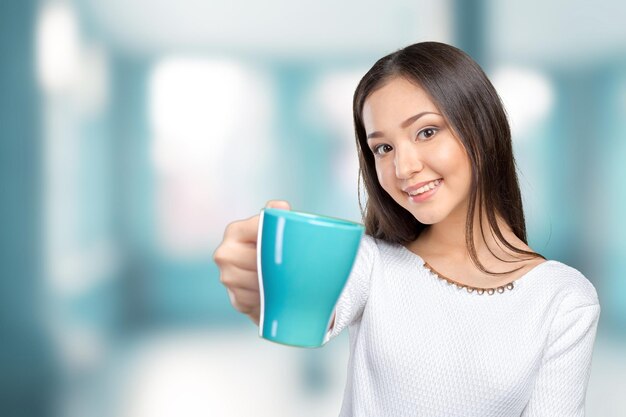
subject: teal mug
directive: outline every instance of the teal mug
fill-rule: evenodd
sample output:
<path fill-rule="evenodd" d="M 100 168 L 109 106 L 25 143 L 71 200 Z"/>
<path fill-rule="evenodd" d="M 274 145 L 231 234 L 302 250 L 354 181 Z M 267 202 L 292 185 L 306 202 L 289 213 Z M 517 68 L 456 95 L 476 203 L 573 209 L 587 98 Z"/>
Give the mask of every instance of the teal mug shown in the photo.
<path fill-rule="evenodd" d="M 350 221 L 288 210 L 266 208 L 261 211 L 259 223 L 257 256 L 260 296 L 260 315 L 259 332 L 261 337 L 271 341 L 287 345 L 303 347 L 319 347 L 323 345 L 334 309 L 352 269 L 364 230 L 363 225 Z"/>

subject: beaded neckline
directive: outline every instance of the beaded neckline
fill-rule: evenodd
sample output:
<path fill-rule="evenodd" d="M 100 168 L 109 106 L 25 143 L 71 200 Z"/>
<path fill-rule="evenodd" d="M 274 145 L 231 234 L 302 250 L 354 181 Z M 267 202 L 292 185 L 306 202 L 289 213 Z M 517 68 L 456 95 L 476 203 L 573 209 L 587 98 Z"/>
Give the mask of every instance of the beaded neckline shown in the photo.
<path fill-rule="evenodd" d="M 506 290 L 510 290 L 514 289 L 514 281 L 501 286 L 490 288 L 475 287 L 464 284 L 451 279 L 443 275 L 438 272 L 430 266 L 425 260 L 423 266 L 430 271 L 440 279 L 445 281 L 451 285 L 456 285 L 456 287 L 460 289 L 465 288 L 469 294 L 475 292 L 480 295 L 484 294 L 485 292 L 489 295 L 493 295 L 495 292 L 502 293 Z"/>

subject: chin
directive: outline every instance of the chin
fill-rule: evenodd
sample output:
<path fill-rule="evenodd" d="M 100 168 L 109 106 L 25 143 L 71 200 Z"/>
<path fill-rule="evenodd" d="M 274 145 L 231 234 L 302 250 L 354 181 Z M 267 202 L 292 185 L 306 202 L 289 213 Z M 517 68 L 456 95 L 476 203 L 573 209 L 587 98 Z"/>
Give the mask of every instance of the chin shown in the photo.
<path fill-rule="evenodd" d="M 425 225 L 432 225 L 438 223 L 445 217 L 440 214 L 442 213 L 430 212 L 423 212 L 417 213 L 414 211 L 410 211 L 414 218 L 419 222 Z"/>
<path fill-rule="evenodd" d="M 437 223 L 441 220 L 440 219 L 431 217 L 427 217 L 421 216 L 422 217 L 414 216 L 416 220 L 422 224 L 427 225 L 432 225 Z"/>
<path fill-rule="evenodd" d="M 409 213 L 419 222 L 423 224 L 429 225 L 437 222 L 440 219 L 436 219 L 431 215 L 425 215 L 425 213 L 419 213 L 413 205 L 407 205 L 405 201 L 400 201 L 399 202 L 400 198 L 404 198 L 404 194 L 399 198 L 393 198 L 397 205 L 401 207 Z"/>

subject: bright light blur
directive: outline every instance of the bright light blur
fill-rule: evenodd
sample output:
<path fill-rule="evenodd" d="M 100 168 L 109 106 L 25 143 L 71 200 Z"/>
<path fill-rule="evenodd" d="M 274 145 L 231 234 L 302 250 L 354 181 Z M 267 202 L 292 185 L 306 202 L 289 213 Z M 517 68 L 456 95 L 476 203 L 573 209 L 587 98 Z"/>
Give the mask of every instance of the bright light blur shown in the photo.
<path fill-rule="evenodd" d="M 272 105 L 261 77 L 237 62 L 199 58 L 168 57 L 156 64 L 149 81 L 149 122 L 152 134 L 151 154 L 156 177 L 156 198 L 157 222 L 159 241 L 165 251 L 182 256 L 209 256 L 214 244 L 212 237 L 220 234 L 224 224 L 232 220 L 233 208 L 226 204 L 218 206 L 217 201 L 242 201 L 246 184 L 233 189 L 235 182 L 225 181 L 228 174 L 225 165 L 231 169 L 239 167 L 242 171 L 257 172 L 263 169 L 263 163 L 259 162 L 258 155 L 268 151 L 270 146 L 266 125 L 271 114 Z M 254 135 L 254 143 L 244 147 L 250 135 Z M 250 187 L 255 183 L 248 179 Z"/>
<path fill-rule="evenodd" d="M 42 7 L 37 28 L 37 47 L 38 73 L 43 89 L 49 91 L 57 91 L 69 85 L 76 75 L 78 69 L 80 50 L 80 37 L 77 19 L 73 9 L 69 4 L 59 3 L 49 3 Z"/>
<path fill-rule="evenodd" d="M 50 414 L 58 417 L 281 416 L 338 415 L 341 404 L 348 360 L 347 333 L 318 350 L 288 348 L 262 340 L 251 321 L 233 309 L 211 257 L 228 223 L 257 214 L 269 199 L 287 199 L 295 209 L 359 221 L 358 166 L 352 122 L 352 95 L 360 78 L 379 57 L 411 43 L 428 40 L 448 42 L 473 52 L 497 88 L 509 115 L 526 216 L 529 244 L 548 258 L 560 260 L 581 270 L 598 289 L 602 312 L 588 393 L 587 416 L 626 416 L 626 354 L 626 256 L 626 189 L 621 182 L 626 174 L 626 48 L 625 3 L 616 0 L 582 1 L 472 2 L 480 16 L 469 16 L 461 1 L 393 0 L 388 2 L 323 0 L 304 4 L 284 0 L 213 2 L 190 0 L 22 0 L 3 7 L 23 17 L 30 7 L 37 13 L 14 26 L 33 27 L 33 88 L 38 92 L 36 112 L 18 119 L 24 125 L 35 123 L 41 132 L 30 151 L 41 164 L 41 188 L 32 200 L 40 203 L 42 276 L 24 296 L 35 301 L 51 351 L 47 364 L 56 370 Z M 17 146 L 22 139 L 4 134 L 2 138 Z M 16 49 L 10 60 L 24 56 Z M 472 27 L 473 38 L 461 30 Z"/>
<path fill-rule="evenodd" d="M 524 138 L 532 135 L 532 129 L 537 127 L 539 123 L 546 120 L 552 110 L 554 103 L 554 94 L 552 85 L 545 75 L 536 71 L 512 67 L 498 68 L 491 78 L 492 82 L 497 90 L 507 110 L 513 138 Z"/>

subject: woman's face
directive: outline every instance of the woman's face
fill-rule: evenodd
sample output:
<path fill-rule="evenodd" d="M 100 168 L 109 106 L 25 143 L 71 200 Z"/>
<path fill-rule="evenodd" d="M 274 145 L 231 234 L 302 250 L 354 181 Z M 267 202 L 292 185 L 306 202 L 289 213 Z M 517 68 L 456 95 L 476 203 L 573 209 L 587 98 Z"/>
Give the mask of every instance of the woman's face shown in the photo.
<path fill-rule="evenodd" d="M 363 119 L 369 149 L 374 155 L 378 180 L 384 190 L 401 206 L 407 210 L 422 224 L 436 224 L 445 219 L 464 225 L 471 182 L 471 168 L 469 159 L 461 142 L 455 137 L 438 109 L 421 87 L 401 77 L 395 77 L 374 92 L 366 99 L 363 109 Z"/>

